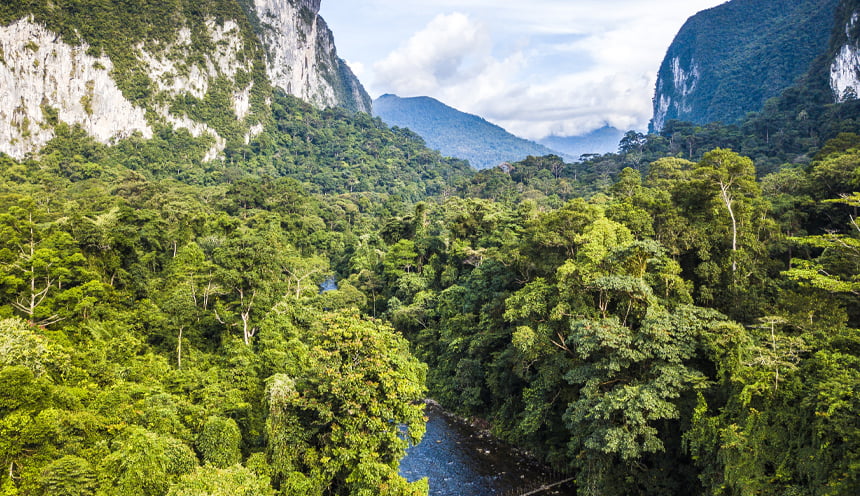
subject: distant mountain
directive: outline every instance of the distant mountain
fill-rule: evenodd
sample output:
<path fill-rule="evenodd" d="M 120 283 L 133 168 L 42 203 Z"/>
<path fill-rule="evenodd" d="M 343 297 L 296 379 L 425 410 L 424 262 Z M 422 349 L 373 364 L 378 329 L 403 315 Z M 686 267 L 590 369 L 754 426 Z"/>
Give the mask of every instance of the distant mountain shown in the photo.
<path fill-rule="evenodd" d="M 516 136 L 478 116 L 462 112 L 429 97 L 402 98 L 395 95 L 387 94 L 380 97 L 373 102 L 373 113 L 389 125 L 408 128 L 423 137 L 428 147 L 438 150 L 444 155 L 468 160 L 475 169 L 484 169 L 497 166 L 501 163 L 518 161 L 530 156 L 541 156 L 558 153 L 542 145 Z"/>
<path fill-rule="evenodd" d="M 583 154 L 601 154 L 613 152 L 617 152 L 620 140 L 624 136 L 624 132 L 613 127 L 605 126 L 584 135 L 569 137 L 550 136 L 538 141 L 539 143 L 564 154 L 565 157 L 574 160 L 578 160 Z"/>
<path fill-rule="evenodd" d="M 839 0 L 732 0 L 720 6 L 698 13 L 687 21 L 676 36 L 665 57 L 658 73 L 651 130 L 660 130 L 667 120 L 676 119 L 701 124 L 718 121 L 728 124 L 737 122 L 748 113 L 761 110 L 766 100 L 778 95 L 809 70 L 812 61 L 827 50 L 834 22 L 834 15 Z"/>

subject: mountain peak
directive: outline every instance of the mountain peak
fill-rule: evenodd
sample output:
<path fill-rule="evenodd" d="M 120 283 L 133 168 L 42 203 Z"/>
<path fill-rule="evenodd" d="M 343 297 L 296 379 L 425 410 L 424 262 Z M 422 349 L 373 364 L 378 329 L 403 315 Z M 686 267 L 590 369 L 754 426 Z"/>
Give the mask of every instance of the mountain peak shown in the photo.
<path fill-rule="evenodd" d="M 319 14 L 321 0 L 254 0 L 255 13 L 259 21 L 259 34 L 262 45 L 266 48 L 267 73 L 272 83 L 288 93 L 299 97 L 320 107 L 341 106 L 354 110 L 370 113 L 371 99 L 344 61 L 337 56 L 333 34 Z"/>
<path fill-rule="evenodd" d="M 385 94 L 374 101 L 373 106 L 374 115 L 379 117 L 389 125 L 408 128 L 423 137 L 428 147 L 439 150 L 445 155 L 468 160 L 473 167 L 480 169 L 494 167 L 504 162 L 514 162 L 530 156 L 540 156 L 558 153 L 540 144 L 515 136 L 497 125 L 491 123 L 479 116 L 462 112 L 431 97 L 423 96 L 402 98 L 395 95 Z"/>
<path fill-rule="evenodd" d="M 826 50 L 838 0 L 733 0 L 721 5 L 698 13 L 685 23 L 669 48 L 660 68 L 653 103 L 654 109 L 651 130 L 658 131 L 670 119 L 686 120 L 699 124 L 718 121 L 729 124 L 737 122 L 750 112 L 761 110 L 766 100 L 779 94 L 807 71 L 815 58 Z"/>

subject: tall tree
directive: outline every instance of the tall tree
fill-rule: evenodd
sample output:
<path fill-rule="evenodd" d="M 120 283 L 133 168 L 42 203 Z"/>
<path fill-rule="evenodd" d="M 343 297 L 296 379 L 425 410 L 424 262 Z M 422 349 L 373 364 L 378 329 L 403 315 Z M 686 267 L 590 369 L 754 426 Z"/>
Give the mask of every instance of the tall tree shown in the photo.
<path fill-rule="evenodd" d="M 31 322 L 46 327 L 72 315 L 75 308 L 74 304 L 85 297 L 81 289 L 70 293 L 71 289 L 95 278 L 85 267 L 85 259 L 71 236 L 60 227 L 55 215 L 38 208 L 33 198 L 20 198 L 20 204 L 0 214 L 0 285 L 5 296 L 6 303 Z M 72 303 L 71 309 L 66 303 Z"/>

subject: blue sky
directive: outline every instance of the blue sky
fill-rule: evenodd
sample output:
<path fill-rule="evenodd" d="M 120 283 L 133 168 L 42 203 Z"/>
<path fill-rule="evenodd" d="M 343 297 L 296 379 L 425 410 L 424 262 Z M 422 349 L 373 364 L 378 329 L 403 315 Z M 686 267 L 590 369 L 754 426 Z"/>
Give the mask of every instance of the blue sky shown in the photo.
<path fill-rule="evenodd" d="M 724 3 L 723 0 L 322 0 L 321 14 L 334 32 L 339 55 L 347 61 L 374 99 L 385 92 L 404 96 L 431 96 L 461 110 L 479 115 L 521 136 L 536 139 L 552 134 L 566 136 L 583 134 L 607 124 L 623 129 L 645 129 L 651 116 L 651 105 L 657 69 L 670 43 L 686 19 L 697 12 Z"/>

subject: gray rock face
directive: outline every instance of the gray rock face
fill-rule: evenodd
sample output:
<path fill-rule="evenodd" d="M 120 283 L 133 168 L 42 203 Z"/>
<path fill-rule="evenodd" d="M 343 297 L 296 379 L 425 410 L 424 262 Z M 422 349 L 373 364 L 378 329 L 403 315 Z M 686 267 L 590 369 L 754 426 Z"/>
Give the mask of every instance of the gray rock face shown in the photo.
<path fill-rule="evenodd" d="M 860 94 L 860 2 L 845 1 L 841 7 L 847 17 L 839 20 L 843 31 L 839 31 L 834 40 L 836 47 L 836 52 L 829 68 L 829 82 L 836 103 L 857 99 Z"/>
<path fill-rule="evenodd" d="M 370 113 L 371 101 L 364 89 L 346 65 L 337 55 L 332 33 L 323 19 L 319 16 L 320 0 L 254 0 L 255 9 L 262 29 L 261 39 L 267 54 L 267 72 L 273 85 L 280 87 L 286 92 L 321 107 L 339 106 Z"/>
<path fill-rule="evenodd" d="M 58 37 L 43 27 L 23 19 L 0 29 L 0 151 L 19 159 L 38 149 L 54 136 L 51 121 L 55 119 L 71 124 L 79 124 L 89 133 L 104 144 L 139 131 L 144 137 L 152 137 L 152 130 L 146 120 L 144 109 L 132 105 L 122 94 L 110 76 L 113 63 L 106 57 L 96 58 L 86 54 L 87 45 L 73 47 L 58 41 Z"/>
<path fill-rule="evenodd" d="M 809 70 L 814 60 L 826 52 L 839 0 L 732 0 L 721 5 L 696 14 L 685 23 L 670 46 L 659 70 L 653 105 L 652 131 L 660 131 L 668 120 L 675 119 L 701 124 L 718 121 L 727 124 L 738 122 L 748 113 L 761 110 L 766 100 L 778 95 Z M 843 87 L 851 85 L 847 69 L 857 57 L 857 50 L 848 48 L 834 70 L 834 79 Z"/>
<path fill-rule="evenodd" d="M 671 59 L 669 74 L 662 74 L 658 79 L 656 90 L 654 112 L 652 127 L 658 130 L 662 128 L 669 117 L 675 118 L 692 112 L 694 105 L 692 97 L 697 87 L 701 72 L 698 64 L 692 56 L 688 61 L 682 62 L 681 56 L 676 56 Z"/>
<path fill-rule="evenodd" d="M 69 45 L 57 34 L 26 17 L 0 28 L 0 151 L 18 159 L 37 151 L 54 136 L 53 126 L 58 122 L 80 125 L 98 141 L 107 144 L 136 133 L 148 138 L 152 136 L 155 122 L 186 129 L 194 136 L 211 136 L 214 144 L 202 159 L 211 160 L 220 155 L 228 141 L 208 125 L 171 109 L 170 101 L 187 96 L 202 100 L 216 81 L 234 81 L 229 110 L 247 131 L 245 142 L 262 130 L 259 117 L 253 115 L 251 99 L 254 81 L 240 83 L 237 74 L 252 72 L 255 62 L 247 45 L 260 43 L 265 52 L 266 72 L 272 85 L 319 107 L 337 106 L 370 113 L 371 103 L 369 96 L 344 62 L 337 57 L 332 33 L 319 15 L 320 0 L 255 0 L 253 14 L 259 17 L 257 37 L 244 36 L 238 20 L 206 18 L 201 31 L 213 48 L 203 54 L 195 52 L 191 29 L 180 28 L 172 42 L 164 44 L 137 44 L 132 51 L 153 83 L 154 101 L 133 104 L 121 92 L 111 74 L 113 63 L 107 56 L 87 55 L 88 44 Z"/>

